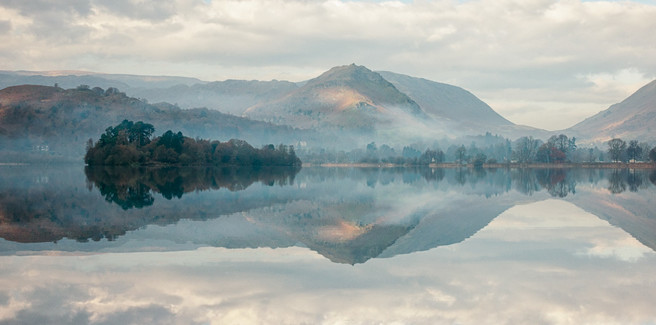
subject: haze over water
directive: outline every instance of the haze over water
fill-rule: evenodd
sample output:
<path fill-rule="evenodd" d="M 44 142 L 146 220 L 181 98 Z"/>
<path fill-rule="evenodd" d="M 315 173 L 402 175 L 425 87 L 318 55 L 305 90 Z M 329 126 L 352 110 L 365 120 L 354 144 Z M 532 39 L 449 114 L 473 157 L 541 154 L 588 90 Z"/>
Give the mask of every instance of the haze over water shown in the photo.
<path fill-rule="evenodd" d="M 656 285 L 652 279 L 656 261 L 656 171 L 599 169 L 507 170 L 380 168 L 305 168 L 301 170 L 237 170 L 214 168 L 122 169 L 111 168 L 0 166 L 0 312 L 0 323 L 72 323 L 89 324 L 164 323 L 206 324 L 241 323 L 456 323 L 469 324 L 534 323 L 560 324 L 605 323 L 640 324 L 656 322 L 652 302 L 656 296 Z"/>

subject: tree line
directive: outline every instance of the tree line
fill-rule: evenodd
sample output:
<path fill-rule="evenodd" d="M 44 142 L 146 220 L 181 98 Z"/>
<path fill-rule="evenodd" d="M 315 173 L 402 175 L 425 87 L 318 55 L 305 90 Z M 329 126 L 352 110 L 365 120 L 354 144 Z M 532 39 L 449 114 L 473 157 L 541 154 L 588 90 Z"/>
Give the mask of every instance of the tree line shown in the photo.
<path fill-rule="evenodd" d="M 545 141 L 528 136 L 522 137 L 514 141 L 498 136 L 488 134 L 483 136 L 473 137 L 469 146 L 450 143 L 444 152 L 437 143 L 432 144 L 418 143 L 395 148 L 386 144 L 378 145 L 374 142 L 367 144 L 365 148 L 357 148 L 350 151 L 332 151 L 325 149 L 318 149 L 302 150 L 300 154 L 304 161 L 319 163 L 325 162 L 346 163 L 387 163 L 399 165 L 427 165 L 433 163 L 446 163 L 469 164 L 478 167 L 484 164 L 511 163 L 529 164 L 536 163 L 544 164 L 571 163 L 618 162 L 637 161 L 656 161 L 656 148 L 652 148 L 648 143 L 632 140 L 627 143 L 621 139 L 613 139 L 606 143 L 609 148 L 589 147 L 580 147 L 577 143 L 577 139 L 563 134 L 552 136 Z"/>
<path fill-rule="evenodd" d="M 180 132 L 175 133 L 169 130 L 160 136 L 152 138 L 155 129 L 151 124 L 140 121 L 136 122 L 125 120 L 118 125 L 108 127 L 95 144 L 92 139 L 88 139 L 86 152 L 84 160 L 87 165 L 194 165 L 217 166 L 301 166 L 301 161 L 296 155 L 293 146 L 268 144 L 259 149 L 255 148 L 243 140 L 234 139 L 224 142 L 186 137 Z"/>

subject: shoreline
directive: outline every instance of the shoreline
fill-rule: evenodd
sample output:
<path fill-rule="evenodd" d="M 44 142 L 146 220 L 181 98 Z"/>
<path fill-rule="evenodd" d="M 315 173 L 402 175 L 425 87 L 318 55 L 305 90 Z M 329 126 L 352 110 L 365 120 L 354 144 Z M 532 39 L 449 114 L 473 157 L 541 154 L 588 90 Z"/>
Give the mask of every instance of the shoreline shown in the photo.
<path fill-rule="evenodd" d="M 546 163 L 507 163 L 483 164 L 480 168 L 493 169 L 501 168 L 506 169 L 516 168 L 537 169 L 555 169 L 578 168 L 601 169 L 656 169 L 656 162 L 615 163 L 604 162 L 598 163 L 556 163 L 552 164 Z M 410 168 L 414 167 L 425 168 L 476 168 L 471 164 L 443 163 L 436 164 L 434 163 L 427 165 L 410 165 L 386 163 L 322 163 L 318 164 L 308 163 L 303 163 L 301 167 L 320 167 L 343 168 Z"/>

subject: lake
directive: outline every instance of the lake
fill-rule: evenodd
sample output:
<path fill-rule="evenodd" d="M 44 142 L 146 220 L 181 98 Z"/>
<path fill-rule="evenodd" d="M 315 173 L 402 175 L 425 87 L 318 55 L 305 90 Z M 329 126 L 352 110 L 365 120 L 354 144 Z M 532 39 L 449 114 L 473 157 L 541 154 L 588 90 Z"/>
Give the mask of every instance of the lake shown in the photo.
<path fill-rule="evenodd" d="M 92 168 L 81 166 L 0 166 L 0 324 L 389 324 L 656 324 L 656 184 L 656 170 L 540 169 L 320 168 L 251 170 L 211 168 Z"/>

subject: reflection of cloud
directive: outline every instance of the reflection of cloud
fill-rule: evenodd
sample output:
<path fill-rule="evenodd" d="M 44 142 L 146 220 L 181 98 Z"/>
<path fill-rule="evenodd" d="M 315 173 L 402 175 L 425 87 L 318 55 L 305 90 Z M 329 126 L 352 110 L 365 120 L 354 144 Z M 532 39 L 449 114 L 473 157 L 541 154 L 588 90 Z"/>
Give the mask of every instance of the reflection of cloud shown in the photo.
<path fill-rule="evenodd" d="M 635 261 L 653 251 L 639 242 L 634 238 L 630 237 L 624 237 L 622 238 L 599 238 L 594 241 L 594 246 L 585 251 L 585 254 L 596 257 L 609 258 L 616 258 L 623 261 Z"/>
<path fill-rule="evenodd" d="M 581 209 L 567 202 L 553 199 L 534 203 L 516 206 L 504 213 L 504 218 L 498 218 L 489 224 L 489 229 L 514 229 L 518 230 L 543 228 L 547 229 L 581 227 L 591 228 L 608 226 L 608 223 L 587 213 Z"/>
<path fill-rule="evenodd" d="M 648 323 L 656 320 L 652 304 L 656 285 L 652 280 L 656 256 L 643 252 L 640 259 L 605 259 L 592 259 L 581 250 L 596 256 L 608 256 L 607 252 L 623 257 L 627 256 L 625 249 L 634 250 L 639 245 L 623 232 L 568 203 L 549 200 L 512 208 L 503 213 L 486 228 L 462 243 L 417 253 L 370 261 L 356 266 L 332 263 L 306 248 L 296 247 L 281 249 L 242 249 L 208 248 L 176 252 L 118 253 L 81 256 L 0 256 L 0 303 L 0 323 L 80 323 L 103 324 L 150 323 L 217 324 L 232 323 L 407 323 L 420 324 L 453 323 L 472 324 L 493 323 Z"/>
<path fill-rule="evenodd" d="M 619 228 L 611 226 L 608 222 L 597 217 L 568 202 L 556 200 L 545 200 L 545 201 L 524 205 L 516 206 L 504 213 L 504 217 L 495 219 L 485 230 L 483 236 L 489 233 L 493 235 L 503 233 L 506 240 L 519 241 L 523 240 L 540 241 L 550 241 L 557 231 L 559 237 L 571 241 L 575 238 L 587 244 L 581 250 L 585 255 L 606 258 L 613 257 L 623 261 L 634 261 L 653 251 Z"/>

